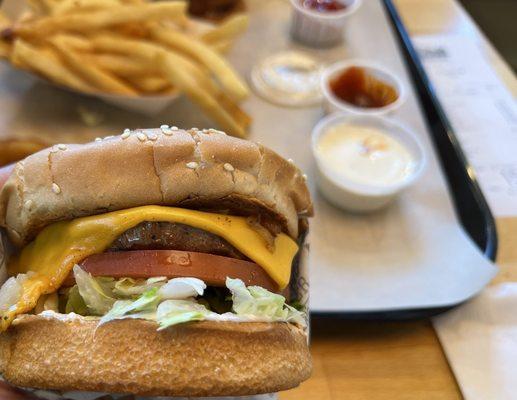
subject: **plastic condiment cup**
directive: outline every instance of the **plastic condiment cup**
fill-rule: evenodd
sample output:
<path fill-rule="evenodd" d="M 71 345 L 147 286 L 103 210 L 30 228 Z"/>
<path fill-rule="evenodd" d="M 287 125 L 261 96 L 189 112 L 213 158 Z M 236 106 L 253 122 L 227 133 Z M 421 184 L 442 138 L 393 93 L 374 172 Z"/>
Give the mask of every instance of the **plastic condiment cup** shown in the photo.
<path fill-rule="evenodd" d="M 369 212 L 377 210 L 389 204 L 398 194 L 411 185 L 421 176 L 426 164 L 426 157 L 420 140 L 400 123 L 386 117 L 372 116 L 354 116 L 343 114 L 335 114 L 324 117 L 315 127 L 312 134 L 312 151 L 315 158 L 317 170 L 317 186 L 326 199 L 337 207 L 354 212 Z M 322 137 L 328 133 L 328 129 L 339 124 L 357 125 L 377 129 L 396 140 L 408 150 L 415 162 L 415 166 L 410 174 L 401 181 L 392 185 L 371 185 L 348 179 L 342 175 L 328 164 L 318 150 L 318 144 Z"/>
<path fill-rule="evenodd" d="M 303 44 L 314 47 L 329 47 L 337 45 L 343 41 L 345 24 L 345 20 L 358 10 L 362 0 L 338 0 L 346 6 L 343 10 L 331 11 L 319 11 L 310 9 L 303 6 L 303 0 L 291 0 L 292 7 L 291 28 L 291 35 L 293 39 Z"/>
<path fill-rule="evenodd" d="M 404 102 L 406 98 L 406 90 L 400 79 L 391 71 L 375 63 L 365 60 L 355 59 L 335 63 L 329 66 L 323 71 L 321 81 L 321 88 L 324 99 L 324 108 L 327 113 L 333 113 L 337 112 L 348 113 L 358 115 L 378 115 L 378 116 L 391 114 L 397 110 Z M 333 92 L 330 86 L 330 82 L 351 67 L 356 67 L 363 68 L 367 74 L 371 75 L 389 85 L 395 88 L 398 95 L 397 100 L 383 107 L 364 107 L 356 106 L 337 97 Z"/>

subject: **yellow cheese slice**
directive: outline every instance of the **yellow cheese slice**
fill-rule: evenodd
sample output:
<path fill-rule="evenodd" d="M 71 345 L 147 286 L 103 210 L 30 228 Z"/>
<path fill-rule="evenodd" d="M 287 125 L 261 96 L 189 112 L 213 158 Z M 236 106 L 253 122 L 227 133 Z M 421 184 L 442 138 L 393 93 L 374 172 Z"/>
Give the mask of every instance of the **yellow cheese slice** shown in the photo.
<path fill-rule="evenodd" d="M 223 238 L 244 254 L 263 268 L 278 285 L 281 290 L 289 283 L 292 261 L 298 250 L 297 243 L 287 235 L 282 233 L 276 236 L 273 250 L 268 249 L 266 241 L 260 234 L 249 225 L 245 217 L 231 216 L 172 207 L 156 206 L 144 206 L 54 223 L 41 231 L 34 241 L 27 245 L 9 267 L 9 274 L 30 273 L 29 277 L 24 281 L 21 299 L 2 315 L 1 327 L 4 331 L 10 324 L 15 316 L 32 310 L 41 295 L 54 292 L 59 288 L 74 266 L 90 255 L 103 252 L 119 236 L 127 230 L 145 221 L 159 221 L 184 224 L 210 232 Z"/>

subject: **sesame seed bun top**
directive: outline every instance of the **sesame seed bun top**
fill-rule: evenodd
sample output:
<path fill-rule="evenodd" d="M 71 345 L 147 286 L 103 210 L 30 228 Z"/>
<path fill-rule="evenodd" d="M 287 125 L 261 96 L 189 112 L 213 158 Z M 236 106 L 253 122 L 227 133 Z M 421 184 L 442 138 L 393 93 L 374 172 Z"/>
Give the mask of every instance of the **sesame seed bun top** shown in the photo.
<path fill-rule="evenodd" d="M 11 239 L 16 245 L 23 245 L 33 238 L 42 228 L 54 222 L 144 205 L 165 205 L 217 211 L 226 210 L 233 214 L 248 215 L 258 214 L 276 220 L 291 237 L 298 238 L 301 218 L 312 215 L 312 204 L 304 177 L 298 168 L 272 151 L 256 143 L 231 137 L 213 129 L 200 131 L 194 128 L 188 131 L 163 126 L 159 129 L 137 130 L 79 145 L 55 145 L 32 155 L 17 164 L 11 176 L 0 193 L 0 225 L 6 228 Z"/>

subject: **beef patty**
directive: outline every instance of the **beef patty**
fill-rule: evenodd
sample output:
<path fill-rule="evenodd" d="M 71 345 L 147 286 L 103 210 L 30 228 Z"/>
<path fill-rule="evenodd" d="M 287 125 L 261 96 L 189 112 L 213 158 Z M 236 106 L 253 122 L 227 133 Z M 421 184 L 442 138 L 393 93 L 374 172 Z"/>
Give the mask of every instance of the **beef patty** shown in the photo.
<path fill-rule="evenodd" d="M 245 260 L 249 259 L 224 239 L 216 235 L 201 229 L 178 223 L 160 222 L 143 222 L 126 231 L 113 242 L 107 251 L 148 250 L 172 250 L 191 251 L 211 254 Z"/>

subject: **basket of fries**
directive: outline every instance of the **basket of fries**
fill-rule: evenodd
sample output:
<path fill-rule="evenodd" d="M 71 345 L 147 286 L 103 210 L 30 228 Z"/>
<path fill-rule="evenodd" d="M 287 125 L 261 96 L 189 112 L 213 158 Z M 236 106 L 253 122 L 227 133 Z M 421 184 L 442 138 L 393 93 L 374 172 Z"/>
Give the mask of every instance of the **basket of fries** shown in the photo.
<path fill-rule="evenodd" d="M 153 114 L 160 112 L 183 94 L 199 106 L 204 113 L 229 134 L 244 137 L 251 122 L 250 117 L 238 106 L 249 94 L 248 86 L 223 56 L 236 38 L 248 27 L 248 17 L 243 14 L 236 14 L 216 25 L 192 19 L 187 12 L 187 4 L 182 1 L 149 2 L 142 0 L 34 0 L 26 2 L 8 0 L 3 2 L 0 17 L 0 55 L 16 68 L 25 70 L 60 87 L 138 112 Z"/>

